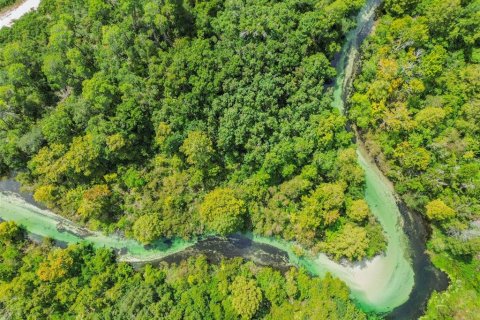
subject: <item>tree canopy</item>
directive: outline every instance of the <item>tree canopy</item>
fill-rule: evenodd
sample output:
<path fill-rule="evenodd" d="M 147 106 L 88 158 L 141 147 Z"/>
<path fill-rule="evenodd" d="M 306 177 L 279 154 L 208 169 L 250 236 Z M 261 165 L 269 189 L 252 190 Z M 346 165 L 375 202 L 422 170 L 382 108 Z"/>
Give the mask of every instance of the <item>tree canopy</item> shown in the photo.
<path fill-rule="evenodd" d="M 240 229 L 243 221 L 242 216 L 245 211 L 245 206 L 244 202 L 236 197 L 233 190 L 225 188 L 218 188 L 207 194 L 200 208 L 200 216 L 206 227 L 210 231 L 223 235 L 230 234 Z"/>
<path fill-rule="evenodd" d="M 473 306 L 480 298 L 480 289 L 476 280 L 480 264 L 480 248 L 477 244 L 479 238 L 474 229 L 480 218 L 480 117 L 480 109 L 479 2 L 475 0 L 463 1 L 418 0 L 388 1 L 384 3 L 382 15 L 372 36 L 368 38 L 362 49 L 363 55 L 361 72 L 356 78 L 350 99 L 349 116 L 358 129 L 367 147 L 381 168 L 392 181 L 408 208 L 426 216 L 433 231 L 428 246 L 433 262 L 448 274 L 455 283 L 445 295 L 436 295 L 426 315 L 427 319 L 475 318 L 479 310 Z"/>
<path fill-rule="evenodd" d="M 331 62 L 340 49 L 346 34 L 355 24 L 355 16 L 365 1 L 327 0 L 154 1 L 150 0 L 130 1 L 43 0 L 37 10 L 24 16 L 10 28 L 0 29 L 0 175 L 19 171 L 18 180 L 33 188 L 36 199 L 55 211 L 88 227 L 106 232 L 119 232 L 148 244 L 161 237 L 193 238 L 205 232 L 223 234 L 244 230 L 296 241 L 309 249 L 326 240 L 325 235 L 351 222 L 363 228 L 378 225 L 373 218 L 361 220 L 347 214 L 348 203 L 363 198 L 364 184 L 363 173 L 356 161 L 351 134 L 345 127 L 347 119 L 331 107 L 332 83 L 336 74 Z M 385 240 L 377 237 L 368 244 L 377 254 Z"/>
<path fill-rule="evenodd" d="M 38 245 L 24 239 L 23 234 L 10 241 L 0 236 L 0 317 L 11 319 L 42 319 L 46 318 L 67 319 L 72 318 L 161 319 L 286 319 L 295 316 L 320 319 L 367 319 L 366 314 L 359 310 L 349 299 L 349 291 L 341 281 L 328 276 L 323 279 L 310 277 L 305 270 L 292 268 L 284 273 L 268 267 L 261 267 L 239 258 L 222 260 L 217 264 L 208 263 L 206 256 L 199 255 L 188 257 L 178 264 L 161 263 L 155 266 L 149 265 L 134 269 L 131 265 L 116 261 L 114 253 L 108 249 L 95 249 L 86 243 L 71 245 L 64 249 L 54 248 L 48 240 Z M 17 226 L 9 222 L 0 222 L 0 230 L 10 229 Z M 304 310 L 303 305 L 317 306 L 320 313 Z"/>

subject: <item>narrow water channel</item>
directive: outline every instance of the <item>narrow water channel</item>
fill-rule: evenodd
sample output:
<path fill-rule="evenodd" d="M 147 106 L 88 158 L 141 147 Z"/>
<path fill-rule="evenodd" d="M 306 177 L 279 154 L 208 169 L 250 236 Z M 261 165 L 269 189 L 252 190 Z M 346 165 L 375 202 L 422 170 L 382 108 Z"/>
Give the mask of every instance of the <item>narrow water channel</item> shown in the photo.
<path fill-rule="evenodd" d="M 366 187 L 365 198 L 383 228 L 388 240 L 388 246 L 385 253 L 369 261 L 364 261 L 354 264 L 338 263 L 321 254 L 315 259 L 300 259 L 291 252 L 291 244 L 277 239 L 254 236 L 237 235 L 224 239 L 212 237 L 194 243 L 178 240 L 162 241 L 146 247 L 135 241 L 112 235 L 108 236 L 82 228 L 70 221 L 55 214 L 35 203 L 29 194 L 22 194 L 17 183 L 12 180 L 0 181 L 0 218 L 4 220 L 12 220 L 24 226 L 33 238 L 42 237 L 49 237 L 61 244 L 89 241 L 98 247 L 108 247 L 116 250 L 120 260 L 127 261 L 137 265 L 162 260 L 173 262 L 197 252 L 207 253 L 212 259 L 223 255 L 228 257 L 241 256 L 263 265 L 271 265 L 282 270 L 293 265 L 302 265 L 312 273 L 321 276 L 329 272 L 344 281 L 351 290 L 351 296 L 364 310 L 387 314 L 391 319 L 415 319 L 421 314 L 432 290 L 444 289 L 447 283 L 446 277 L 435 269 L 424 252 L 427 233 L 425 225 L 419 216 L 399 208 L 392 185 L 383 175 L 359 143 L 358 160 L 366 174 Z M 362 42 L 372 29 L 375 17 L 375 12 L 382 0 L 369 0 L 357 17 L 357 27 L 348 34 L 344 46 L 336 64 L 338 74 L 335 85 L 333 106 L 344 114 L 345 103 L 354 74 L 354 67 L 359 55 L 359 49 Z"/>

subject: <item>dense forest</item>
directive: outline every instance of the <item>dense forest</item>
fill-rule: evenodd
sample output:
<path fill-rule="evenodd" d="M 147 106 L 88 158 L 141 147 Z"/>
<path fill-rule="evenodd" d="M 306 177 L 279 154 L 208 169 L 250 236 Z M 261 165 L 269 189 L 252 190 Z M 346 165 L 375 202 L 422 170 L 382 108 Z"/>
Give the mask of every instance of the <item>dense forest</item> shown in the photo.
<path fill-rule="evenodd" d="M 372 37 L 364 44 L 362 70 L 355 82 L 348 116 L 356 125 L 370 153 L 374 155 L 380 167 L 395 184 L 395 188 L 409 208 L 422 213 L 431 224 L 432 234 L 428 247 L 434 263 L 449 274 L 452 284 L 446 293 L 434 294 L 425 319 L 478 319 L 480 312 L 480 234 L 477 229 L 480 222 L 480 10 L 480 1 L 439 0 L 401 1 L 390 0 L 385 2 L 385 14 L 380 20 Z"/>
<path fill-rule="evenodd" d="M 480 307 L 480 0 L 385 0 L 378 12 L 373 34 L 366 38 L 344 117 L 331 105 L 336 58 L 365 0 L 42 0 L 40 7 L 7 28 L 0 29 L 0 176 L 14 175 L 46 207 L 93 230 L 130 237 L 147 245 L 161 238 L 194 238 L 207 234 L 226 235 L 241 231 L 282 238 L 310 253 L 324 252 L 334 260 L 371 258 L 385 250 L 387 240 L 364 198 L 364 173 L 357 162 L 355 136 L 363 142 L 383 173 L 390 179 L 407 208 L 422 215 L 432 232 L 426 248 L 434 264 L 449 275 L 450 285 L 446 292 L 432 294 L 424 319 L 479 319 Z M 47 238 L 42 244 L 29 242 L 22 228 L 11 222 L 0 222 L 0 318 L 25 319 L 132 319 L 243 319 L 365 319 L 369 317 L 349 300 L 349 291 L 344 283 L 328 275 L 322 279 L 311 277 L 305 270 L 294 268 L 285 273 L 236 258 L 211 265 L 204 256 L 193 257 L 178 264 L 139 267 L 116 261 L 113 251 L 82 243 L 59 249 Z M 15 1 L 0 0 L 0 10 Z"/>
<path fill-rule="evenodd" d="M 371 257 L 384 249 L 386 240 L 363 198 L 364 176 L 357 162 L 351 134 L 345 130 L 346 118 L 331 107 L 330 85 L 336 73 L 330 62 L 341 47 L 346 32 L 354 26 L 354 18 L 364 1 L 291 0 L 283 1 L 218 1 L 79 1 L 45 0 L 37 11 L 25 17 L 11 28 L 0 31 L 0 170 L 4 173 L 19 172 L 17 178 L 34 189 L 34 198 L 60 214 L 85 224 L 93 230 L 120 231 L 147 244 L 161 237 L 192 237 L 206 233 L 225 234 L 243 230 L 296 241 L 305 248 L 326 252 L 338 259 L 344 257 L 352 260 Z"/>
<path fill-rule="evenodd" d="M 55 248 L 47 241 L 39 245 L 24 239 L 23 230 L 11 222 L 1 222 L 0 227 L 0 317 L 11 319 L 220 319 L 290 319 L 294 317 L 300 319 L 358 320 L 366 319 L 366 315 L 355 307 L 349 299 L 349 291 L 341 281 L 328 276 L 323 279 L 312 278 L 303 270 L 293 268 L 284 274 L 270 268 L 260 267 L 240 259 L 224 260 L 218 265 L 209 264 L 203 256 L 193 257 L 177 265 L 146 266 L 140 270 L 134 270 L 128 263 L 115 263 L 115 255 L 108 249 L 95 249 L 86 244 L 72 245 L 65 249 Z"/>

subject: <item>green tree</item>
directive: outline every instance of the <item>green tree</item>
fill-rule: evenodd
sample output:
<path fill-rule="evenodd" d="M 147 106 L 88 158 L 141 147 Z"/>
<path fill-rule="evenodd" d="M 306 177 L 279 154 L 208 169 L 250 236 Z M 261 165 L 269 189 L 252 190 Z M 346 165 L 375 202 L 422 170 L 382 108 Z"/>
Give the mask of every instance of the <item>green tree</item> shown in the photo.
<path fill-rule="evenodd" d="M 230 287 L 232 303 L 235 310 L 239 316 L 243 319 L 252 319 L 255 314 L 258 310 L 262 301 L 262 291 L 257 286 L 254 280 L 247 278 L 243 276 L 237 276 L 234 280 Z"/>
<path fill-rule="evenodd" d="M 74 263 L 74 261 L 71 255 L 70 251 L 66 250 L 57 249 L 49 253 L 48 259 L 40 264 L 37 273 L 38 277 L 43 281 L 58 281 L 67 276 L 71 269 Z"/>
<path fill-rule="evenodd" d="M 103 218 L 107 217 L 111 209 L 111 198 L 112 194 L 107 185 L 95 185 L 84 192 L 80 205 L 77 211 L 80 215 L 87 219 L 92 218 Z"/>
<path fill-rule="evenodd" d="M 23 236 L 23 232 L 22 230 L 15 222 L 11 221 L 2 221 L 4 222 L 0 222 L 0 239 L 1 241 L 9 243 L 15 241 L 21 240 Z"/>
<path fill-rule="evenodd" d="M 184 141 L 180 149 L 186 156 L 188 163 L 195 166 L 199 168 L 206 168 L 210 163 L 213 154 L 213 150 L 212 143 L 208 136 L 204 133 L 200 131 L 191 131 L 188 135 Z"/>
<path fill-rule="evenodd" d="M 445 117 L 446 113 L 444 109 L 437 107 L 427 107 L 418 112 L 415 118 L 416 121 L 423 126 L 432 128 L 439 124 Z"/>
<path fill-rule="evenodd" d="M 148 214 L 142 216 L 136 220 L 133 226 L 133 232 L 136 239 L 145 244 L 148 244 L 157 239 L 161 235 L 160 226 L 161 221 L 156 214 Z"/>
<path fill-rule="evenodd" d="M 362 199 L 358 199 L 350 202 L 347 208 L 347 215 L 352 221 L 357 222 L 361 222 L 365 220 L 368 216 L 370 212 L 369 206 L 368 205 L 366 201 Z"/>
<path fill-rule="evenodd" d="M 56 198 L 57 187 L 51 184 L 46 184 L 48 185 L 43 185 L 36 188 L 34 193 L 33 196 L 36 201 L 43 203 L 47 204 L 45 205 L 53 206 L 57 197 Z"/>
<path fill-rule="evenodd" d="M 425 206 L 426 212 L 427 217 L 431 220 L 439 221 L 449 219 L 455 217 L 456 213 L 454 209 L 451 208 L 447 205 L 441 200 L 440 199 L 436 199 L 431 201 Z"/>
<path fill-rule="evenodd" d="M 303 212 L 316 219 L 321 219 L 324 224 L 327 225 L 334 223 L 339 216 L 339 210 L 343 207 L 345 199 L 344 186 L 342 183 L 322 183 L 308 197 L 304 197 L 302 200 L 304 207 Z"/>
<path fill-rule="evenodd" d="M 273 270 L 269 268 L 264 268 L 266 269 L 261 270 L 256 277 L 257 281 L 265 295 L 265 296 L 272 304 L 281 305 L 282 302 L 285 301 L 287 295 L 285 290 L 286 282 L 280 272 Z"/>
<path fill-rule="evenodd" d="M 343 226 L 339 232 L 334 234 L 331 238 L 327 239 L 327 242 L 322 246 L 326 251 L 337 259 L 344 257 L 350 260 L 350 261 L 362 259 L 366 256 L 366 251 L 368 247 L 368 239 L 366 231 L 362 228 L 349 223 Z"/>
<path fill-rule="evenodd" d="M 245 213 L 245 203 L 236 197 L 234 190 L 227 188 L 217 188 L 206 195 L 200 207 L 200 216 L 207 230 L 215 232 L 224 235 L 237 231 L 243 226 L 243 217 Z"/>

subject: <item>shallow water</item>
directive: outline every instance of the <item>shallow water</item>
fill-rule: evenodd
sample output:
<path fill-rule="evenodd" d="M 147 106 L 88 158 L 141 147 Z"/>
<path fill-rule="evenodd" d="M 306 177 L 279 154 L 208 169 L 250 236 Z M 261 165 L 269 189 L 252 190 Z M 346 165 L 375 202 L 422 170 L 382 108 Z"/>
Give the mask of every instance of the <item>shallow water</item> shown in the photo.
<path fill-rule="evenodd" d="M 333 261 L 323 254 L 314 259 L 299 258 L 293 254 L 290 243 L 276 239 L 247 235 L 238 235 L 225 238 L 210 237 L 196 242 L 187 242 L 179 239 L 160 241 L 146 248 L 136 241 L 122 238 L 118 236 L 108 236 L 79 227 L 74 223 L 55 214 L 35 203 L 29 194 L 23 194 L 19 192 L 17 183 L 10 180 L 0 182 L 0 219 L 12 220 L 24 226 L 34 238 L 49 237 L 54 239 L 60 244 L 90 241 L 97 247 L 109 247 L 116 250 L 120 260 L 128 261 L 136 265 L 158 261 L 177 262 L 186 257 L 200 252 L 207 255 L 211 260 L 219 259 L 223 256 L 232 257 L 239 256 L 252 260 L 261 265 L 270 265 L 282 270 L 289 268 L 292 264 L 305 266 L 312 274 L 322 275 L 329 272 L 341 279 L 350 287 L 352 297 L 364 310 L 383 313 L 391 312 L 389 317 L 397 319 L 414 319 L 421 313 L 432 289 L 442 289 L 446 282 L 432 266 L 424 252 L 425 246 L 426 230 L 418 216 L 411 215 L 406 211 L 400 212 L 391 184 L 381 173 L 361 147 L 357 150 L 359 162 L 366 174 L 366 187 L 365 198 L 383 228 L 388 239 L 388 246 L 385 254 L 377 257 L 370 261 L 364 261 L 354 264 L 343 264 Z M 380 5 L 381 0 L 369 0 L 357 18 L 357 27 L 348 34 L 344 46 L 336 64 L 338 74 L 335 85 L 333 106 L 343 113 L 344 105 L 354 73 L 355 62 L 358 58 L 359 47 L 364 38 L 368 35 L 373 26 L 375 10 Z M 0 17 L 1 26 L 7 22 L 9 18 Z M 410 244 L 405 234 L 404 229 L 411 240 Z"/>
<path fill-rule="evenodd" d="M 414 285 L 414 271 L 409 260 L 408 247 L 408 242 L 402 227 L 402 217 L 397 205 L 395 195 L 390 182 L 386 180 L 375 164 L 368 159 L 368 155 L 359 147 L 357 151 L 358 161 L 365 173 L 366 188 L 365 198 L 374 215 L 382 226 L 388 241 L 387 249 L 384 255 L 378 256 L 370 261 L 355 265 L 345 266 L 332 262 L 323 254 L 315 261 L 321 271 L 326 269 L 347 283 L 351 290 L 353 296 L 366 311 L 387 312 L 407 301 Z M 362 42 L 372 29 L 376 11 L 382 0 L 369 0 L 357 19 L 357 27 L 348 34 L 336 66 L 337 72 L 337 78 L 334 93 L 333 106 L 343 114 L 345 110 L 345 104 L 355 71 L 355 64 L 359 57 L 359 49 Z"/>
<path fill-rule="evenodd" d="M 122 260 L 131 261 L 155 259 L 180 251 L 193 244 L 182 240 L 160 241 L 149 249 L 145 249 L 145 247 L 136 241 L 113 235 L 107 236 L 101 233 L 90 231 L 80 227 L 71 221 L 42 208 L 34 202 L 30 195 L 19 192 L 19 184 L 12 180 L 0 181 L 0 217 L 4 220 L 12 220 L 25 227 L 28 232 L 40 237 L 48 237 L 61 242 L 72 243 L 87 241 L 92 243 L 97 247 L 107 247 L 115 249 L 119 254 Z"/>

